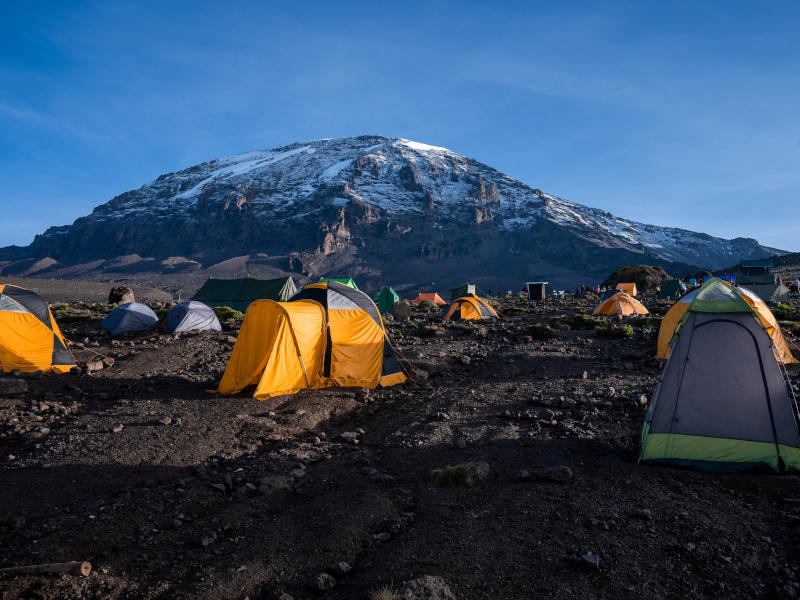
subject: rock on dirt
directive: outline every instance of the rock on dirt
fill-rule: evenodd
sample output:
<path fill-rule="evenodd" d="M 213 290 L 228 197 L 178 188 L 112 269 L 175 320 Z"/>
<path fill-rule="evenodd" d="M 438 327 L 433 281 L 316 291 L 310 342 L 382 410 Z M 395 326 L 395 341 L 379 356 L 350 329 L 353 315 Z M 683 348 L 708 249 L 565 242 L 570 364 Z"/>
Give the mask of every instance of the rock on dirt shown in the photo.
<path fill-rule="evenodd" d="M 0 396 L 20 394 L 28 392 L 28 384 L 25 380 L 14 378 L 0 378 Z"/>
<path fill-rule="evenodd" d="M 455 600 L 456 597 L 441 576 L 426 575 L 421 577 L 403 582 L 395 596 L 403 600 Z"/>

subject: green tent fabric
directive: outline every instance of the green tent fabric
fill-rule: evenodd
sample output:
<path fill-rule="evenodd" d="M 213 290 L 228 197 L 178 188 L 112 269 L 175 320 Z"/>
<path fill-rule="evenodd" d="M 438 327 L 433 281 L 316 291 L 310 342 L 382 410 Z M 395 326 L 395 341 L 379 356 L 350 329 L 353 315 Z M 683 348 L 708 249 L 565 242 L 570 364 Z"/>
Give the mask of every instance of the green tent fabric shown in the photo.
<path fill-rule="evenodd" d="M 356 284 L 352 278 L 333 278 L 323 277 L 318 281 L 322 282 L 326 282 L 331 281 L 340 283 L 348 286 L 356 290 L 360 290 L 359 289 Z"/>
<path fill-rule="evenodd" d="M 191 300 L 202 302 L 211 307 L 226 306 L 244 312 L 252 301 L 259 299 L 269 299 L 277 301 L 286 301 L 298 291 L 292 277 L 285 277 L 271 280 L 261 280 L 252 278 L 234 279 L 208 279 Z"/>
<path fill-rule="evenodd" d="M 473 284 L 466 284 L 461 286 L 451 289 L 451 301 L 462 297 L 476 294 L 476 286 Z"/>
<path fill-rule="evenodd" d="M 800 433 L 794 413 L 795 398 L 775 357 L 771 338 L 749 304 L 728 284 L 718 279 L 711 279 L 700 288 L 682 318 L 672 342 L 671 352 L 657 385 L 645 419 L 639 461 L 669 463 L 716 471 L 729 471 L 767 465 L 777 471 L 800 470 Z"/>
<path fill-rule="evenodd" d="M 680 284 L 679 280 L 675 279 L 661 281 L 660 285 L 659 298 L 675 298 L 680 292 Z"/>
<path fill-rule="evenodd" d="M 382 314 L 393 314 L 393 307 L 395 303 L 399 301 L 399 296 L 389 285 L 373 296 L 373 300 Z"/>

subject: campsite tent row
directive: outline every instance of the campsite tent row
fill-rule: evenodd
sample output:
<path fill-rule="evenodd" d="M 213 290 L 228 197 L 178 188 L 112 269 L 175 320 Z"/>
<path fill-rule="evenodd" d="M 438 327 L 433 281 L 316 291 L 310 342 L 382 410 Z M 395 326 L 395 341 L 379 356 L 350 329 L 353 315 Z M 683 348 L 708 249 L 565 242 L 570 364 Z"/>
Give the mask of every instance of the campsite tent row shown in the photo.
<path fill-rule="evenodd" d="M 113 336 L 129 332 L 146 331 L 159 327 L 168 332 L 199 331 L 207 330 L 218 331 L 222 330 L 220 322 L 212 309 L 201 302 L 193 301 L 188 301 L 172 307 L 160 321 L 155 313 L 147 305 L 137 302 L 125 303 L 113 309 L 100 324 L 100 328 L 106 331 Z"/>

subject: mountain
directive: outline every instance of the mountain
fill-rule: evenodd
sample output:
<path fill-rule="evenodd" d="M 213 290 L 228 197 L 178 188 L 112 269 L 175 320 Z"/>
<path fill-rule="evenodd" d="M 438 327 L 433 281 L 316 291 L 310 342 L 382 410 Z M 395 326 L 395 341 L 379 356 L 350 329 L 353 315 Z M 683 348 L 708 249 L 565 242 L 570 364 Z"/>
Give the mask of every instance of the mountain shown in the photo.
<path fill-rule="evenodd" d="M 544 279 L 561 286 L 599 282 L 620 265 L 645 263 L 662 266 L 675 276 L 703 267 L 715 269 L 749 258 L 783 254 L 750 238 L 723 239 L 681 229 L 640 224 L 542 192 L 479 162 L 446 149 L 397 138 L 362 136 L 306 142 L 214 160 L 162 176 L 138 189 L 123 193 L 67 226 L 51 227 L 26 247 L 9 246 L 0 250 L 0 274 L 127 279 L 144 283 L 175 281 L 188 288 L 199 284 L 206 276 L 276 276 L 287 273 L 314 280 L 322 275 L 352 275 L 362 287 L 373 288 L 389 282 L 401 289 L 436 288 L 442 291 L 469 280 L 483 288 L 516 289 L 523 281 Z"/>

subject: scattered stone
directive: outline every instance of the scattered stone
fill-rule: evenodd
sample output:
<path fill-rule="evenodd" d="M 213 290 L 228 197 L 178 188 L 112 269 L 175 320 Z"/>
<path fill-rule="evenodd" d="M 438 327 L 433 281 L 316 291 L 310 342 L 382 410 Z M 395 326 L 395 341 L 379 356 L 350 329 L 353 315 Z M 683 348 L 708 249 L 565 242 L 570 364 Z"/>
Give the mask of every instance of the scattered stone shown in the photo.
<path fill-rule="evenodd" d="M 217 536 L 215 532 L 211 531 L 204 533 L 201 539 L 201 545 L 203 548 L 207 548 L 217 540 Z"/>
<path fill-rule="evenodd" d="M 225 494 L 227 490 L 225 485 L 222 483 L 215 483 L 211 484 L 212 488 L 217 490 Z"/>
<path fill-rule="evenodd" d="M 388 541 L 391 537 L 389 533 L 385 532 L 381 532 L 373 535 L 373 539 L 380 542 L 384 542 Z"/>
<path fill-rule="evenodd" d="M 652 520 L 652 513 L 649 509 L 643 508 L 637 508 L 632 511 L 631 515 L 636 518 L 643 520 Z"/>
<path fill-rule="evenodd" d="M 521 470 L 513 471 L 511 474 L 512 481 L 517 482 L 521 482 L 530 480 L 531 476 L 529 471 L 523 469 Z"/>
<path fill-rule="evenodd" d="M 329 569 L 329 571 L 336 575 L 343 576 L 347 574 L 352 571 L 352 567 L 348 562 L 341 561 L 332 565 Z"/>
<path fill-rule="evenodd" d="M 339 435 L 340 439 L 352 442 L 358 439 L 358 432 L 349 431 L 345 431 Z"/>
<path fill-rule="evenodd" d="M 124 428 L 123 424 L 120 423 L 115 425 L 111 427 L 111 432 L 113 433 L 117 433 L 121 432 Z"/>
<path fill-rule="evenodd" d="M 568 466 L 564 465 L 557 465 L 552 467 L 548 470 L 546 474 L 548 478 L 552 481 L 559 482 L 566 482 L 572 480 L 574 476 L 572 470 Z"/>
<path fill-rule="evenodd" d="M 104 364 L 102 360 L 97 359 L 87 362 L 84 367 L 86 373 L 88 374 L 104 369 Z"/>
<path fill-rule="evenodd" d="M 172 422 L 172 418 L 167 416 L 159 420 L 159 424 L 160 423 L 164 425 L 170 425 Z"/>
<path fill-rule="evenodd" d="M 335 587 L 336 581 L 330 574 L 326 573 L 320 573 L 311 581 L 310 585 L 313 589 L 324 592 Z"/>
<path fill-rule="evenodd" d="M 692 552 L 696 549 L 696 545 L 695 544 L 691 542 L 686 542 L 688 543 L 683 544 L 683 548 L 688 552 Z"/>
<path fill-rule="evenodd" d="M 26 380 L 15 378 L 0 378 L 0 396 L 27 393 L 29 388 Z"/>
<path fill-rule="evenodd" d="M 647 396 L 643 394 L 639 394 L 636 398 L 636 403 L 641 406 L 642 406 L 646 405 L 648 401 Z"/>
<path fill-rule="evenodd" d="M 259 489 L 263 491 L 292 490 L 293 478 L 286 476 L 273 474 L 271 475 L 267 475 L 261 478 L 259 482 Z"/>
<path fill-rule="evenodd" d="M 403 582 L 399 587 L 395 597 L 401 600 L 455 600 L 455 596 L 444 580 L 439 576 L 426 575 L 421 577 Z"/>

